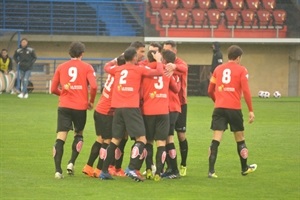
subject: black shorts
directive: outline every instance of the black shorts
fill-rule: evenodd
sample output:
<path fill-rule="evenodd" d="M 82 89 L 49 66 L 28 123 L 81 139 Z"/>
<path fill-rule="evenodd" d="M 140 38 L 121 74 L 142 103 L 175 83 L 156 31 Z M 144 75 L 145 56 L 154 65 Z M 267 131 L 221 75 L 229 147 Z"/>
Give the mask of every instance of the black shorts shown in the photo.
<path fill-rule="evenodd" d="M 144 123 L 140 109 L 141 108 L 116 108 L 114 114 L 113 120 L 112 135 L 113 138 L 123 138 L 125 135 L 125 130 L 132 139 L 132 137 L 136 138 L 141 136 L 145 136 L 145 132 L 146 134 Z"/>
<path fill-rule="evenodd" d="M 96 111 L 94 111 L 94 124 L 97 137 L 98 136 L 102 135 L 100 136 L 104 139 L 111 139 L 112 137 L 112 126 L 113 116 L 111 115 L 106 115 L 99 113 Z"/>
<path fill-rule="evenodd" d="M 176 122 L 180 113 L 178 112 L 171 112 L 169 113 L 170 123 L 169 131 L 168 135 L 174 135 L 175 125 Z"/>
<path fill-rule="evenodd" d="M 228 129 L 228 124 L 230 125 L 230 129 L 232 132 L 243 131 L 244 131 L 243 118 L 242 112 L 241 110 L 233 109 L 219 108 L 215 108 L 212 115 L 211 129 L 214 130 L 224 130 Z"/>
<path fill-rule="evenodd" d="M 86 110 L 78 110 L 67 108 L 60 107 L 58 108 L 57 127 L 57 132 L 67 132 L 74 129 L 75 133 L 78 133 L 84 130 L 86 122 L 87 115 L 86 114 Z"/>
<path fill-rule="evenodd" d="M 181 105 L 181 113 L 179 115 L 175 125 L 175 130 L 178 132 L 186 132 L 186 128 L 187 114 L 187 104 L 183 104 L 185 105 Z"/>
<path fill-rule="evenodd" d="M 170 121 L 169 123 L 169 114 L 165 114 L 167 115 L 143 115 L 146 132 L 146 136 L 147 140 L 151 141 L 155 140 L 166 140 L 168 135 Z"/>

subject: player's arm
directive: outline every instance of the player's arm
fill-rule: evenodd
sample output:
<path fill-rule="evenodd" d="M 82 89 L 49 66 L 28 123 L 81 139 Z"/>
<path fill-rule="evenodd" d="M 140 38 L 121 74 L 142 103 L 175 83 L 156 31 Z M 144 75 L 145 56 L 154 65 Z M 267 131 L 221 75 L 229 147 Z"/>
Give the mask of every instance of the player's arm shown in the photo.
<path fill-rule="evenodd" d="M 173 73 L 178 74 L 187 73 L 188 69 L 188 67 L 186 63 L 180 59 L 177 58 L 176 63 L 167 63 L 166 66 L 166 73 L 168 73 L 175 72 Z"/>
<path fill-rule="evenodd" d="M 104 68 L 105 72 L 112 74 L 114 73 L 114 68 L 116 67 L 117 63 L 117 59 L 114 59 L 110 61 L 105 64 Z"/>
<path fill-rule="evenodd" d="M 181 84 L 180 80 L 178 76 L 172 76 L 171 78 L 170 76 L 170 81 L 169 88 L 172 92 L 177 93 L 175 94 L 179 93 L 179 92 L 181 88 Z"/>
<path fill-rule="evenodd" d="M 92 109 L 93 107 L 94 102 L 95 100 L 97 89 L 97 85 L 96 76 L 94 70 L 92 69 L 90 73 L 87 74 L 87 78 L 89 83 L 90 89 L 90 94 L 89 105 L 89 109 Z"/>
<path fill-rule="evenodd" d="M 164 67 L 161 61 L 162 59 L 162 55 L 158 52 L 154 53 L 156 54 L 152 53 L 152 54 L 154 58 L 156 61 L 156 69 L 149 69 L 149 67 L 144 67 L 140 68 L 143 69 L 143 75 L 146 76 L 159 76 L 163 75 L 163 67 Z"/>
<path fill-rule="evenodd" d="M 208 95 L 215 103 L 215 90 L 216 80 L 214 76 L 211 76 L 210 82 L 208 88 Z"/>
<path fill-rule="evenodd" d="M 51 93 L 56 95 L 59 96 L 60 96 L 61 92 L 61 89 L 59 89 L 59 75 L 58 71 L 56 71 L 52 79 L 51 88 Z"/>
<path fill-rule="evenodd" d="M 253 122 L 255 117 L 254 115 L 252 103 L 252 99 L 250 90 L 248 82 L 248 76 L 247 69 L 243 74 L 241 78 L 241 84 L 244 98 L 248 108 L 249 114 L 249 123 L 251 123 Z"/>

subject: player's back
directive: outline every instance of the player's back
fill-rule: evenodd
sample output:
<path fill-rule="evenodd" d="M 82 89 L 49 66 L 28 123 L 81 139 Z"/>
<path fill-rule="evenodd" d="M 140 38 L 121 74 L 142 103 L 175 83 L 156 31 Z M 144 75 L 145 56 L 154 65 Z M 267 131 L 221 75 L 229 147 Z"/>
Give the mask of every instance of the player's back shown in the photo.
<path fill-rule="evenodd" d="M 170 78 L 164 75 L 163 76 L 143 77 L 142 82 L 143 104 L 143 114 L 146 115 L 155 115 L 168 114 L 169 112 L 169 106 L 168 108 L 169 102 L 168 95 Z M 156 62 L 152 62 L 147 64 L 152 69 L 156 69 Z"/>
<path fill-rule="evenodd" d="M 88 82 L 87 77 L 89 73 L 95 75 L 94 71 L 91 65 L 80 60 L 72 60 L 60 64 L 56 70 L 59 75 L 59 82 L 62 87 L 62 90 L 60 96 L 60 106 L 65 107 L 82 110 L 87 109 L 88 103 Z"/>
<path fill-rule="evenodd" d="M 114 70 L 115 83 L 114 84 L 112 98 L 112 107 L 117 108 L 138 108 L 139 106 L 140 96 L 139 92 L 140 88 L 142 73 L 143 75 L 142 69 L 143 68 L 129 63 L 124 65 L 116 67 Z"/>
<path fill-rule="evenodd" d="M 215 78 L 216 87 L 215 90 L 215 94 L 216 98 L 215 107 L 229 108 L 236 109 L 240 109 L 241 107 L 241 103 L 240 103 L 242 91 L 242 82 L 246 80 L 248 75 L 246 68 L 234 62 L 228 62 L 226 63 L 218 66 L 213 73 L 213 78 Z"/>

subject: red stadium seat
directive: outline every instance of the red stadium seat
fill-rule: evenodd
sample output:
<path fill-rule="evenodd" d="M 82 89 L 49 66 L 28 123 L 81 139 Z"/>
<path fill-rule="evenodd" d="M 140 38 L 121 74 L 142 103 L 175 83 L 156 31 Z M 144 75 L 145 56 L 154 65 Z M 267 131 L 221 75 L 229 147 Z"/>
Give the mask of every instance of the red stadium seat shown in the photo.
<path fill-rule="evenodd" d="M 260 0 L 246 0 L 247 5 L 248 9 L 253 10 L 258 10 L 260 7 Z"/>
<path fill-rule="evenodd" d="M 251 28 L 254 23 L 255 14 L 253 10 L 243 10 L 242 9 L 241 14 L 243 25 L 244 28 Z"/>
<path fill-rule="evenodd" d="M 165 1 L 167 8 L 168 8 L 172 10 L 174 10 L 178 8 L 179 4 L 179 0 L 165 0 Z"/>
<path fill-rule="evenodd" d="M 176 9 L 175 12 L 175 14 L 177 22 L 177 26 L 183 28 L 181 27 L 186 27 L 187 23 L 188 25 L 189 15 L 189 11 L 185 9 Z"/>
<path fill-rule="evenodd" d="M 225 11 L 226 24 L 228 28 L 232 28 L 236 26 L 237 25 L 239 20 L 238 21 L 239 17 L 239 12 L 237 10 L 231 9 L 229 9 Z"/>
<path fill-rule="evenodd" d="M 259 10 L 256 12 L 258 19 L 258 21 L 260 28 L 267 28 L 268 24 L 269 26 L 270 18 L 270 12 L 267 10 Z"/>
<path fill-rule="evenodd" d="M 264 9 L 271 11 L 275 9 L 276 7 L 276 0 L 262 0 L 262 2 Z"/>
<path fill-rule="evenodd" d="M 244 0 L 230 0 L 231 5 L 232 9 L 238 10 L 239 11 L 243 9 L 245 5 L 244 2 Z"/>
<path fill-rule="evenodd" d="M 200 9 L 193 9 L 192 12 L 192 24 L 193 24 L 195 28 L 202 28 L 205 24 L 206 26 L 206 20 L 207 22 L 206 16 L 206 12 L 204 10 Z"/>
<path fill-rule="evenodd" d="M 183 8 L 189 11 L 191 11 L 195 6 L 195 0 L 181 0 Z"/>
<path fill-rule="evenodd" d="M 159 13 L 160 19 L 160 23 L 163 27 L 167 27 L 166 26 L 168 27 L 171 26 L 173 18 L 173 11 L 171 9 L 163 8 L 164 9 L 160 9 Z"/>
<path fill-rule="evenodd" d="M 220 19 L 220 11 L 216 9 L 210 9 L 207 11 L 208 19 L 208 20 L 210 27 L 215 27 L 219 25 Z"/>
<path fill-rule="evenodd" d="M 211 8 L 211 0 L 197 0 L 199 8 L 204 9 L 202 10 L 207 10 Z"/>
<path fill-rule="evenodd" d="M 164 0 L 149 0 L 150 11 L 153 13 L 158 12 L 159 12 L 159 11 L 163 6 L 163 4 Z"/>
<path fill-rule="evenodd" d="M 274 25 L 277 26 L 283 26 L 286 20 L 286 11 L 284 10 L 278 9 L 273 11 Z"/>
<path fill-rule="evenodd" d="M 220 10 L 221 11 L 225 11 L 223 10 L 227 9 L 228 5 L 228 0 L 215 0 L 216 8 Z"/>

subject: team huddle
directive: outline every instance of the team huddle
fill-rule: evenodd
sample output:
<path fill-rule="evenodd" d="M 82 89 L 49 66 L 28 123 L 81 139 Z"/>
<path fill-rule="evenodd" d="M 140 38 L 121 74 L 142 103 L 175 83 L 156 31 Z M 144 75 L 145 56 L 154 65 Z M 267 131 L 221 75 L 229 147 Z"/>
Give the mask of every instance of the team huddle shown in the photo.
<path fill-rule="evenodd" d="M 112 180 L 114 176 L 127 176 L 136 181 L 143 181 L 147 179 L 159 181 L 163 178 L 174 179 L 187 175 L 187 166 L 188 144 L 186 136 L 187 106 L 187 79 L 188 67 L 186 63 L 176 55 L 177 50 L 175 41 L 165 41 L 162 46 L 158 43 L 151 43 L 145 60 L 145 44 L 137 41 L 132 43 L 120 56 L 105 64 L 104 69 L 108 74 L 107 79 L 102 89 L 102 94 L 95 108 L 94 115 L 94 123 L 96 134 L 96 140 L 92 146 L 88 160 L 82 171 L 87 176 L 99 178 L 103 180 Z M 81 59 L 85 50 L 84 44 L 80 42 L 72 42 L 69 52 L 72 59 L 58 66 L 52 80 L 51 92 L 59 96 L 56 142 L 53 148 L 53 154 L 55 166 L 55 178 L 63 179 L 63 171 L 61 167 L 64 145 L 69 131 L 73 129 L 75 134 L 72 146 L 72 154 L 67 166 L 67 173 L 73 176 L 75 162 L 80 152 L 83 142 L 83 132 L 87 118 L 86 111 L 94 108 L 97 86 L 95 73 L 91 65 L 85 63 Z M 240 103 L 235 101 L 227 107 L 219 103 L 222 95 L 214 91 L 220 84 L 214 80 L 219 80 L 218 67 L 212 76 L 208 92 L 215 104 L 215 109 L 212 120 L 212 128 L 214 135 L 210 150 L 208 178 L 217 178 L 214 168 L 218 146 L 223 132 L 227 129 L 227 124 L 231 125 L 231 129 L 235 134 L 242 167 L 242 175 L 246 175 L 256 170 L 256 165 L 247 165 L 247 150 L 243 136 L 243 126 Z M 237 91 L 239 95 L 241 90 L 245 95 L 252 123 L 254 116 L 245 70 L 238 70 L 237 75 L 245 75 L 242 81 L 244 86 Z M 131 148 L 129 164 L 123 170 L 122 166 L 125 146 L 129 138 L 134 142 Z M 233 48 L 228 58 L 239 62 L 242 52 L 239 48 Z M 178 137 L 181 160 L 179 168 L 177 162 L 177 153 L 174 142 L 174 131 Z M 144 173 L 140 172 L 144 162 L 146 167 Z M 224 114 L 234 115 L 229 121 Z M 226 74 L 226 81 L 231 78 L 230 73 Z M 234 84 L 238 85 L 240 80 L 236 80 Z M 157 148 L 154 156 L 154 144 Z M 97 166 L 93 166 L 97 159 Z"/>
<path fill-rule="evenodd" d="M 163 177 L 170 178 L 176 178 L 186 175 L 186 162 L 188 147 L 185 136 L 187 107 L 186 108 L 187 64 L 176 56 L 176 43 L 172 41 L 165 42 L 163 47 L 157 43 L 150 44 L 146 60 L 145 58 L 145 44 L 137 41 L 132 43 L 121 55 L 106 64 L 103 69 L 109 74 L 103 87 L 102 94 L 95 108 L 94 116 L 96 135 L 96 140 L 92 147 L 88 161 L 82 171 L 89 176 L 98 177 L 103 180 L 112 179 L 112 175 L 123 176 L 128 176 L 137 181 L 143 181 L 144 177 L 140 172 L 144 159 L 146 163 L 145 177 L 149 179 L 159 180 Z M 86 119 L 86 109 L 92 109 L 97 88 L 95 77 L 91 65 L 80 71 L 75 66 L 84 65 L 81 59 L 84 48 L 83 43 L 72 43 L 70 50 L 71 60 L 58 66 L 52 81 L 52 93 L 59 95 L 60 99 L 58 114 L 57 140 L 54 146 L 54 157 L 56 169 L 55 178 L 62 178 L 61 160 L 63 147 L 68 131 L 73 129 L 72 124 L 73 122 L 75 134 L 72 155 L 67 167 L 67 173 L 73 174 L 75 161 L 80 151 L 83 140 L 82 134 Z M 135 142 L 131 149 L 129 165 L 126 169 L 122 170 L 123 153 L 128 137 Z M 177 166 L 177 159 L 174 141 L 174 129 L 180 136 L 180 142 L 182 161 L 179 170 Z M 71 90 L 76 85 L 83 85 L 81 98 L 73 98 L 79 103 L 69 104 L 71 93 L 78 94 L 79 90 Z M 72 114 L 72 109 L 76 109 L 78 113 L 73 114 L 78 115 L 81 120 L 76 121 L 68 118 L 68 114 Z M 153 158 L 153 147 L 155 141 L 157 150 L 154 163 Z M 83 98 L 87 96 L 88 84 L 90 88 L 89 100 Z M 72 57 L 71 51 L 82 53 Z M 84 84 L 76 81 L 84 81 L 85 77 L 89 77 Z M 93 169 L 93 165 L 98 157 L 97 166 Z M 166 170 L 164 170 L 165 160 L 168 160 Z"/>

